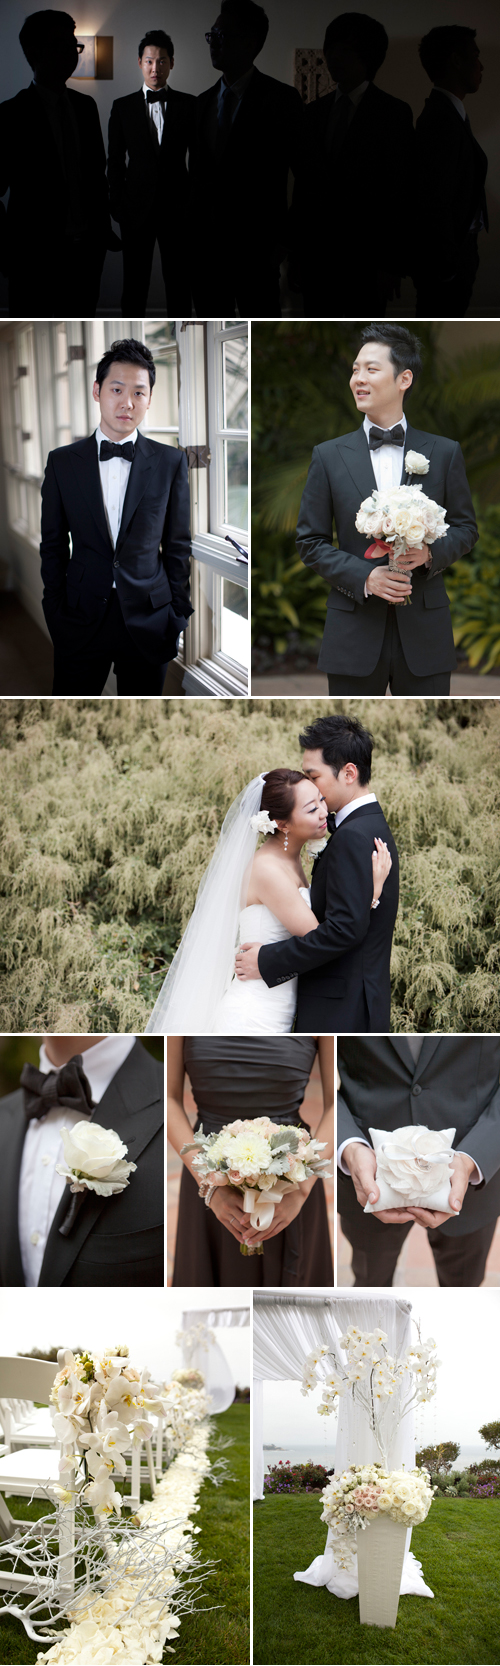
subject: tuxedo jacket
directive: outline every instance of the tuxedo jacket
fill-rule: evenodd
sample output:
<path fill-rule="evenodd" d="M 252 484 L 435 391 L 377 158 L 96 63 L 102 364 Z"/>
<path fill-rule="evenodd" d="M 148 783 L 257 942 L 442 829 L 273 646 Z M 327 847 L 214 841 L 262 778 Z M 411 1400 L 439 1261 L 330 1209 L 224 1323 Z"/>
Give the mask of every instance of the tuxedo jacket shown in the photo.
<path fill-rule="evenodd" d="M 7 216 L 8 266 L 11 277 L 29 261 L 39 270 L 45 262 L 53 266 L 55 249 L 63 241 L 71 187 L 64 176 L 48 116 L 42 98 L 32 83 L 0 106 L 0 197 L 10 188 Z M 80 204 L 88 243 L 100 245 L 103 257 L 110 229 L 105 168 L 106 161 L 97 105 L 91 96 L 66 88 L 77 125 L 81 155 Z"/>
<path fill-rule="evenodd" d="M 380 1127 L 391 1132 L 398 1127 L 421 1124 L 436 1130 L 455 1126 L 454 1149 L 464 1149 L 478 1165 L 484 1178 L 479 1186 L 468 1186 L 461 1212 L 439 1228 L 449 1236 L 462 1236 L 488 1223 L 500 1213 L 500 1037 L 424 1037 L 417 1065 L 404 1036 L 358 1038 L 355 1043 L 348 1037 L 338 1037 L 338 1063 L 341 1081 L 337 1104 L 337 1144 L 360 1135 L 370 1143 L 369 1127 Z M 338 1171 L 340 1213 L 354 1215 L 359 1211 L 352 1179 Z"/>
<path fill-rule="evenodd" d="M 196 100 L 193 96 L 168 88 L 161 145 L 156 141 L 142 88 L 115 101 L 112 106 L 109 122 L 108 145 L 108 177 L 111 213 L 123 230 L 133 229 L 172 212 L 176 215 L 187 208 L 188 180 L 186 161 Z M 173 223 L 171 227 L 173 236 L 178 236 L 180 228 Z"/>
<path fill-rule="evenodd" d="M 295 174 L 301 165 L 303 153 L 303 107 L 298 92 L 293 88 L 255 69 L 237 110 L 226 145 L 220 157 L 215 155 L 211 141 L 221 80 L 197 98 L 189 160 L 189 175 L 198 229 L 203 225 L 211 242 L 214 235 L 214 191 L 220 200 L 221 222 L 215 217 L 217 240 L 231 238 L 230 254 L 234 253 L 234 245 L 243 251 L 247 264 L 255 262 L 256 255 L 279 259 L 286 245 L 288 233 L 287 192 L 289 169 Z M 198 237 L 202 260 L 203 246 Z"/>
<path fill-rule="evenodd" d="M 312 910 L 321 924 L 303 937 L 293 937 L 284 942 L 262 946 L 259 952 L 259 970 L 268 987 L 274 987 L 299 973 L 296 1031 L 310 1033 L 334 1033 L 342 1030 L 356 1032 L 365 1027 L 363 1016 L 368 1007 L 370 1032 L 390 1029 L 390 954 L 399 896 L 399 874 L 397 848 L 379 803 L 361 804 L 333 831 L 330 841 L 314 864 L 311 891 Z M 372 857 L 375 835 L 388 843 L 393 865 L 384 886 L 378 909 L 372 909 L 373 890 Z"/>
<path fill-rule="evenodd" d="M 42 491 L 42 533 L 40 549 L 44 589 L 43 608 L 53 643 L 66 653 L 84 650 L 90 643 L 105 613 L 114 579 L 125 624 L 135 645 L 151 663 L 162 664 L 175 655 L 178 636 L 193 611 L 189 600 L 190 506 L 186 453 L 146 438 L 139 431 L 129 476 L 117 545 L 113 550 L 106 520 L 100 479 L 97 444 L 94 435 L 49 453 Z"/>
<path fill-rule="evenodd" d="M 488 159 L 474 136 L 470 127 L 443 92 L 433 89 L 416 124 L 416 181 L 421 181 L 422 210 L 425 214 L 426 234 L 426 249 L 432 249 L 432 266 L 441 278 L 452 278 L 459 270 L 471 225 L 481 209 L 486 229 L 488 224 L 485 191 Z"/>
<path fill-rule="evenodd" d="M 116 1132 L 128 1149 L 128 1159 L 138 1165 L 123 1193 L 105 1199 L 87 1191 L 68 1237 L 58 1232 L 72 1197 L 67 1186 L 50 1227 L 38 1286 L 164 1286 L 163 1239 L 164 1199 L 163 1156 L 163 1126 L 164 1112 L 163 1067 L 148 1054 L 139 1040 L 112 1080 L 90 1119 Z M 26 1126 L 22 1088 L 0 1101 L 0 1284 L 4 1286 L 24 1286 L 24 1278 L 18 1234 L 18 1190 Z"/>
<path fill-rule="evenodd" d="M 296 541 L 305 565 L 320 573 L 330 584 L 324 633 L 318 665 L 323 671 L 354 676 L 370 675 L 379 660 L 389 604 L 378 596 L 364 597 L 364 585 L 373 567 L 387 564 L 387 556 L 367 561 L 364 554 L 374 539 L 356 531 L 355 518 L 362 501 L 377 487 L 368 442 L 362 425 L 356 431 L 315 446 L 299 512 Z M 429 459 L 429 472 L 420 478 L 424 493 L 445 508 L 449 525 L 447 535 L 432 545 L 432 568 L 418 567 L 413 572 L 411 605 L 397 604 L 397 619 L 405 659 L 413 675 L 426 676 L 455 669 L 456 661 L 449 604 L 442 573 L 452 562 L 467 555 L 477 541 L 478 532 L 461 449 L 456 441 L 420 431 L 408 424 L 402 454 L 402 484 L 409 479 L 404 474 L 404 454 L 412 448 Z M 332 521 L 335 525 L 339 548 L 332 548 Z"/>
<path fill-rule="evenodd" d="M 337 94 L 333 92 L 313 101 L 305 107 L 304 132 L 304 162 L 295 186 L 293 204 L 294 243 L 299 262 L 307 266 L 349 260 L 350 246 L 356 263 L 361 259 L 369 260 L 369 245 L 364 252 L 360 245 L 360 202 L 366 206 L 367 184 L 367 166 L 378 166 L 377 153 L 382 160 L 384 209 L 390 228 L 390 243 L 381 250 L 381 259 L 392 271 L 406 272 L 407 217 L 409 202 L 407 181 L 414 148 L 413 114 L 409 105 L 370 83 L 356 108 L 346 132 L 339 155 L 330 161 L 326 150 L 330 117 Z"/>

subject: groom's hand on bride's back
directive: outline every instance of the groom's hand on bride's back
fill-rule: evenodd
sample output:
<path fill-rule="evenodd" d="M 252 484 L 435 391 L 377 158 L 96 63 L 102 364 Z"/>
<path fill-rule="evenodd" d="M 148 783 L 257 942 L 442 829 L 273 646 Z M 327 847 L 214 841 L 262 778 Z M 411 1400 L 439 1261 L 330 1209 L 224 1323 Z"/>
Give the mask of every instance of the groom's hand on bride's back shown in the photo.
<path fill-rule="evenodd" d="M 377 1211 L 376 1206 L 380 1193 L 376 1180 L 376 1154 L 372 1148 L 361 1142 L 354 1141 L 344 1148 L 343 1159 L 350 1171 L 358 1202 L 363 1209 L 368 1201 L 371 1203 L 378 1219 L 385 1224 L 400 1224 L 413 1219 L 405 1209 L 392 1209 Z"/>
<path fill-rule="evenodd" d="M 235 964 L 235 969 L 236 975 L 240 981 L 246 981 L 250 979 L 257 979 L 261 977 L 258 965 L 258 957 L 259 951 L 262 945 L 259 943 L 246 943 L 241 945 L 236 955 Z"/>

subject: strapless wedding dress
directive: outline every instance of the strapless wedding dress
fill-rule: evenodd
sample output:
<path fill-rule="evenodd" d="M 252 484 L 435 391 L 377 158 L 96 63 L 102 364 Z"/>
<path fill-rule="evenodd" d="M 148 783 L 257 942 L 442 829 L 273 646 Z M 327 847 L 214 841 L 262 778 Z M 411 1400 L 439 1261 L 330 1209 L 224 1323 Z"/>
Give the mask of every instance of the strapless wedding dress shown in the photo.
<path fill-rule="evenodd" d="M 295 1015 L 297 1002 L 297 977 L 270 989 L 261 978 L 240 982 L 235 975 L 218 1008 L 212 1033 L 218 1035 L 274 1035 L 291 1031 Z M 252 942 L 267 944 L 285 941 L 292 935 L 264 904 L 253 904 L 242 910 L 239 919 L 239 943 Z M 310 888 L 300 887 L 300 894 L 311 908 Z"/>

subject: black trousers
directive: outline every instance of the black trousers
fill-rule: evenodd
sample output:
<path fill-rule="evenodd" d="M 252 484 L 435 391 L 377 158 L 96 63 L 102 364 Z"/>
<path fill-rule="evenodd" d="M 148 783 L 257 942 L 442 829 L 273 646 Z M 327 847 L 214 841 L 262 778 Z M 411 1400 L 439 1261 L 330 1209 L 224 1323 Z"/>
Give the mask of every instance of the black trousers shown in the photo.
<path fill-rule="evenodd" d="M 328 673 L 329 695 L 351 695 L 384 694 L 389 684 L 392 695 L 448 695 L 450 691 L 450 671 L 419 677 L 411 672 L 405 660 L 396 615 L 400 604 L 388 604 L 387 619 L 381 653 L 378 663 L 370 674 L 361 677 Z"/>
<path fill-rule="evenodd" d="M 230 239 L 226 239 L 222 251 L 220 244 L 203 250 L 203 266 L 195 273 L 193 281 L 194 303 L 197 316 L 203 318 L 226 315 L 232 318 L 238 310 L 239 317 L 277 317 L 281 316 L 279 260 L 264 253 L 258 261 L 252 259 L 251 249 L 239 259 L 231 257 Z"/>
<path fill-rule="evenodd" d="M 352 1188 L 352 1182 L 339 1174 L 338 1205 L 342 1230 L 353 1251 L 352 1259 L 355 1287 L 392 1287 L 394 1273 L 401 1250 L 413 1224 L 408 1222 L 397 1225 L 379 1221 L 373 1214 L 365 1215 L 360 1205 L 356 1205 L 357 1214 L 343 1215 L 341 1197 L 343 1179 Z M 435 1264 L 440 1287 L 479 1287 L 483 1281 L 487 1259 L 497 1224 L 496 1219 L 479 1229 L 458 1237 L 450 1237 L 439 1228 L 428 1229 L 427 1233 Z"/>
<path fill-rule="evenodd" d="M 54 680 L 52 694 L 57 695 L 100 695 L 110 671 L 113 666 L 117 679 L 118 695 L 161 695 L 168 664 L 152 664 L 136 647 L 125 626 L 116 590 L 113 589 L 105 616 L 87 648 L 66 653 L 54 647 Z"/>
<path fill-rule="evenodd" d="M 302 284 L 302 297 L 305 316 L 323 318 L 364 317 L 379 318 L 385 316 L 390 297 L 383 277 L 361 271 L 358 267 L 352 270 L 345 269 L 340 262 L 338 270 L 333 259 L 326 273 L 313 267 L 304 273 Z"/>
<path fill-rule="evenodd" d="M 474 234 L 470 234 L 462 252 L 459 268 L 453 278 L 448 281 L 428 273 L 421 279 L 417 280 L 417 293 L 416 316 L 421 317 L 439 318 L 456 317 L 463 317 L 471 300 L 476 275 L 479 264 L 477 238 Z"/>
<path fill-rule="evenodd" d="M 142 223 L 136 227 L 120 227 L 123 249 L 123 289 L 121 301 L 122 315 L 126 317 L 143 317 L 146 310 L 155 245 L 158 241 L 169 318 L 189 316 L 192 309 L 189 258 L 186 243 L 186 235 L 182 226 L 163 219 L 150 225 Z"/>

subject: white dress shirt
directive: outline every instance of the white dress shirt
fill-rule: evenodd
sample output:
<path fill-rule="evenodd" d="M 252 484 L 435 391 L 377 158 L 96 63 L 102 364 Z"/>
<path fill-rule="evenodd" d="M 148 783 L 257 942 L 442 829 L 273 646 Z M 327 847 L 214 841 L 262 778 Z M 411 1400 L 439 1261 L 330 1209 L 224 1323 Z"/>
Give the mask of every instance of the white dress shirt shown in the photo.
<path fill-rule="evenodd" d="M 164 106 L 161 99 L 153 102 L 148 102 L 147 95 L 149 89 L 143 80 L 143 91 L 148 118 L 155 128 L 159 146 L 161 144 L 164 126 Z M 167 91 L 165 87 L 162 91 Z"/>
<path fill-rule="evenodd" d="M 380 491 L 386 491 L 398 486 L 402 483 L 402 478 L 404 458 L 404 446 L 384 444 L 375 450 L 370 450 L 370 456 L 377 487 Z M 363 425 L 368 444 L 370 429 L 379 425 L 375 423 L 373 419 L 365 415 Z M 404 412 L 397 425 L 402 426 L 406 435 L 407 421 Z"/>
<path fill-rule="evenodd" d="M 446 89 L 436 86 L 434 90 L 440 92 L 443 96 L 447 97 L 454 106 L 463 121 L 466 121 L 466 110 L 462 100 L 452 92 Z"/>
<path fill-rule="evenodd" d="M 99 470 L 105 515 L 112 546 L 115 550 L 119 534 L 125 498 L 132 462 L 114 457 L 102 463 L 99 458 L 100 442 L 108 438 L 98 426 L 95 435 L 98 452 Z M 121 445 L 131 442 L 136 443 L 138 430 L 136 429 L 122 441 L 112 442 Z M 114 580 L 112 588 L 116 588 Z"/>
<path fill-rule="evenodd" d="M 342 807 L 339 811 L 335 813 L 335 824 L 337 830 L 347 816 L 362 805 L 378 802 L 376 795 L 372 793 L 361 795 Z"/>
<path fill-rule="evenodd" d="M 28 1124 L 22 1154 L 18 1200 L 18 1222 L 21 1256 L 26 1287 L 37 1286 L 50 1227 L 66 1186 L 64 1178 L 56 1173 L 56 1165 L 64 1159 L 61 1131 L 63 1127 L 70 1129 L 83 1119 L 82 1112 L 56 1107 L 40 1120 L 33 1118 Z M 132 1050 L 136 1036 L 108 1036 L 83 1053 L 83 1068 L 89 1083 L 94 1104 L 99 1103 L 111 1081 Z M 57 1068 L 49 1059 L 44 1044 L 41 1045 L 39 1068 L 44 1075 Z"/>

